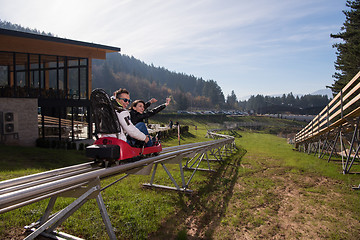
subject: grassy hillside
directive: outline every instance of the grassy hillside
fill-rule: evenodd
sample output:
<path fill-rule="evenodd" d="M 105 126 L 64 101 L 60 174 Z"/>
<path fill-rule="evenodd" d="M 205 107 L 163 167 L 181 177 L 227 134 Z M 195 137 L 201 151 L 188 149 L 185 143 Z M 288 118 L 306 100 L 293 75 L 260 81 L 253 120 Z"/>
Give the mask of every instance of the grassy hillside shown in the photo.
<path fill-rule="evenodd" d="M 161 113 L 154 116 L 150 119 L 150 123 L 161 123 L 167 126 L 170 119 L 175 123 L 177 120 L 181 124 L 191 126 L 193 127 L 198 125 L 203 126 L 207 129 L 222 128 L 227 125 L 233 127 L 237 124 L 239 128 L 244 130 L 249 128 L 255 130 L 265 133 L 277 134 L 284 133 L 295 133 L 301 130 L 301 129 L 308 124 L 306 122 L 275 118 L 268 117 L 262 116 L 238 116 L 216 115 L 197 115 L 187 114 L 181 115 L 173 113 L 174 114 L 169 113 L 165 114 Z M 240 127 L 246 125 L 251 125 L 252 123 L 253 127 Z"/>
<path fill-rule="evenodd" d="M 195 194 L 187 195 L 174 192 L 145 189 L 140 185 L 149 181 L 151 176 L 131 176 L 107 189 L 102 193 L 110 218 L 118 239 L 292 239 L 357 239 L 360 234 L 360 192 L 352 190 L 351 186 L 360 184 L 360 175 L 341 175 L 341 165 L 309 155 L 293 151 L 291 145 L 287 144 L 285 139 L 264 133 L 264 129 L 260 131 L 238 131 L 242 137 L 235 139 L 239 151 L 221 164 L 214 163 L 215 173 L 198 172 L 190 185 Z M 47 150 L 32 148 L 11 148 L 0 145 L 0 153 L 4 159 L 0 164 L 0 178 L 4 179 L 60 167 L 64 165 L 86 161 L 79 152 L 54 150 Z M 95 199 L 91 200 L 60 226 L 62 231 L 87 239 L 108 239 Z M 35 221 L 41 216 L 46 207 L 48 199 L 4 214 L 0 214 L 0 239 L 20 239 L 24 237 L 23 226 Z M 205 140 L 206 129 L 221 126 L 219 122 L 194 121 L 194 119 L 179 119 L 180 123 L 194 124 L 199 128 L 190 127 L 190 133 L 181 139 L 182 144 Z M 63 208 L 74 200 L 61 197 L 56 204 L 56 210 Z M 171 185 L 170 181 L 162 170 L 157 177 L 158 182 Z M 164 142 L 165 147 L 178 144 L 177 138 Z M 121 176 L 101 181 L 104 187 Z M 50 167 L 45 159 L 57 159 Z M 169 165 L 172 171 L 178 170 L 178 165 Z M 14 168 L 6 159 L 18 164 Z M 187 179 L 192 172 L 185 172 Z M 67 162 L 58 161 L 66 158 Z M 177 179 L 180 174 L 174 174 Z M 278 125 L 284 126 L 285 122 Z"/>
<path fill-rule="evenodd" d="M 351 186 L 357 186 L 360 182 L 360 175 L 341 175 L 341 165 L 303 153 L 293 151 L 292 146 L 287 144 L 285 139 L 268 134 L 249 132 L 238 132 L 243 136 L 235 141 L 241 150 L 212 176 L 206 191 L 200 192 L 198 196 L 189 199 L 183 209 L 163 222 L 162 227 L 149 239 L 172 239 L 176 236 L 180 239 L 358 239 L 360 232 L 360 209 L 359 205 L 360 191 L 353 190 Z"/>

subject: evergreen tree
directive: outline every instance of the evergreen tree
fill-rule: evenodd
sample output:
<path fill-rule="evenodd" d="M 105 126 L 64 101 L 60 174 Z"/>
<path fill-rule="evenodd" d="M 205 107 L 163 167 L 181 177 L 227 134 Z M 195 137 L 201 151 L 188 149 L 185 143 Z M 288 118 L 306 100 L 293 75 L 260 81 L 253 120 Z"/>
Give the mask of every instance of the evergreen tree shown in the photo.
<path fill-rule="evenodd" d="M 1 28 L 18 31 L 32 33 L 41 35 L 54 36 L 52 33 L 47 33 L 43 31 L 42 32 L 36 29 L 31 29 L 27 27 L 24 27 L 18 24 L 12 24 L 11 22 L 5 21 L 4 21 L 0 19 L 0 28 Z"/>
<path fill-rule="evenodd" d="M 234 90 L 232 90 L 231 94 L 227 96 L 227 98 L 226 102 L 229 109 L 235 109 L 237 106 L 237 98 L 235 94 Z"/>
<path fill-rule="evenodd" d="M 341 28 L 341 32 L 334 34 L 329 35 L 333 38 L 340 39 L 343 41 L 340 43 L 334 44 L 333 47 L 337 48 L 337 59 L 335 62 L 335 69 L 339 72 L 337 72 L 332 76 L 335 78 L 334 83 L 330 87 L 334 94 L 338 93 L 360 70 L 360 0 L 352 0 L 354 1 L 347 0 L 346 5 L 351 10 L 344 10 L 343 13 L 345 14 L 346 18 L 345 22 Z"/>
<path fill-rule="evenodd" d="M 306 95 L 299 97 L 297 95 L 296 99 L 291 92 L 290 94 L 283 94 L 282 97 L 275 97 L 258 95 L 256 96 L 252 95 L 247 101 L 239 101 L 238 106 L 246 111 L 254 111 L 254 113 L 264 114 L 269 113 L 273 114 L 278 113 L 306 114 L 318 114 L 329 102 L 328 95 Z"/>
<path fill-rule="evenodd" d="M 295 105 L 295 98 L 292 93 L 291 91 L 287 96 L 286 100 L 286 104 L 291 106 Z"/>
<path fill-rule="evenodd" d="M 222 107 L 223 103 L 224 105 L 225 99 L 223 93 L 221 89 L 214 80 L 210 80 L 206 82 L 203 89 L 203 96 L 211 98 L 210 99 L 210 100 L 214 106 L 217 106 Z"/>

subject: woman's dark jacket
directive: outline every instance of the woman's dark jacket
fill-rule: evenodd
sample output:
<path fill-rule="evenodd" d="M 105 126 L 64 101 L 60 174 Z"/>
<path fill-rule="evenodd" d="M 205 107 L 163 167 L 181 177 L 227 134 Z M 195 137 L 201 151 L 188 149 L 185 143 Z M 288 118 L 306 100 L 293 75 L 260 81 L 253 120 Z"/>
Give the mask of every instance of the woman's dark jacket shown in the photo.
<path fill-rule="evenodd" d="M 139 122 L 142 122 L 143 120 L 152 116 L 163 110 L 166 106 L 165 103 L 160 105 L 159 106 L 154 108 L 150 110 L 145 110 L 142 114 L 133 109 L 130 110 L 130 114 L 132 123 L 135 125 Z M 145 105 L 145 109 L 151 105 L 147 102 Z"/>

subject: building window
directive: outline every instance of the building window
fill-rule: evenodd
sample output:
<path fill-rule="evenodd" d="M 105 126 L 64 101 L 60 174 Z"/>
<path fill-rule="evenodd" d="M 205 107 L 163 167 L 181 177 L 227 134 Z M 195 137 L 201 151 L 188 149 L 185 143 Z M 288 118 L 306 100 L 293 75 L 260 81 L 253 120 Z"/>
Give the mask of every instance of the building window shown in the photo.
<path fill-rule="evenodd" d="M 88 66 L 88 58 L 82 58 L 58 56 L 34 54 L 5 52 L 0 52 L 0 97 L 19 97 L 68 99 L 87 99 L 88 93 L 88 76 L 87 72 Z"/>

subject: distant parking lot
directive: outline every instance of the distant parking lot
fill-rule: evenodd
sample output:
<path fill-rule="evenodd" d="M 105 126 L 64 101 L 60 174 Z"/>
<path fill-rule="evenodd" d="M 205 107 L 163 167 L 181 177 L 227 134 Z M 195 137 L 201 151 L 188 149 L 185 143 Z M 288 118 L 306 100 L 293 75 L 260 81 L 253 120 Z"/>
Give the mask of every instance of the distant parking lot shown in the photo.
<path fill-rule="evenodd" d="M 246 112 L 238 111 L 234 110 L 226 111 L 208 111 L 210 110 L 202 111 L 190 111 L 181 110 L 177 111 L 178 114 L 182 114 L 199 115 L 213 115 L 217 114 L 232 115 L 240 115 L 245 116 L 250 115 Z"/>
<path fill-rule="evenodd" d="M 263 116 L 267 116 L 277 118 L 293 120 L 309 122 L 316 116 L 312 115 L 301 115 L 285 114 L 266 114 Z"/>

